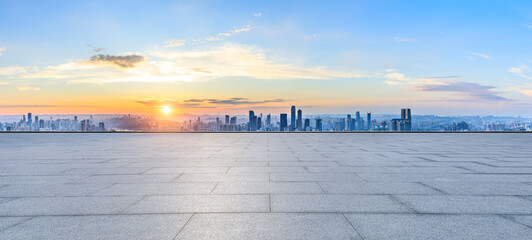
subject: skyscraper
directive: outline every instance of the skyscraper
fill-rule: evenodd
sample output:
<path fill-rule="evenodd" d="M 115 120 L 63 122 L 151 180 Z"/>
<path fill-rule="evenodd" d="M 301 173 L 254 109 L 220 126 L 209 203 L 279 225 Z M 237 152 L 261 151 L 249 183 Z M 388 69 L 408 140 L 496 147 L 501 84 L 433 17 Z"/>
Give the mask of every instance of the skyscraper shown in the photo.
<path fill-rule="evenodd" d="M 298 131 L 304 131 L 302 115 L 302 111 L 300 108 L 297 112 L 297 127 Z"/>
<path fill-rule="evenodd" d="M 269 130 L 271 123 L 271 114 L 268 114 L 266 118 L 266 122 L 265 124 L 266 130 Z"/>
<path fill-rule="evenodd" d="M 252 131 L 253 126 L 253 122 L 254 112 L 253 110 L 250 110 L 249 113 L 248 129 L 248 131 Z"/>
<path fill-rule="evenodd" d="M 295 129 L 296 125 L 296 108 L 297 107 L 293 106 L 291 108 L 291 120 L 290 131 L 293 131 Z"/>
<path fill-rule="evenodd" d="M 304 122 L 304 126 L 302 130 L 303 131 L 309 131 L 310 129 L 310 119 L 305 119 Z"/>
<path fill-rule="evenodd" d="M 355 129 L 357 130 L 361 130 L 362 129 L 361 127 L 361 123 L 360 112 L 358 111 L 356 111 L 356 125 Z"/>
<path fill-rule="evenodd" d="M 283 113 L 284 114 L 280 114 L 280 131 L 285 131 L 287 127 L 287 114 Z"/>
<path fill-rule="evenodd" d="M 316 119 L 316 131 L 320 131 L 321 133 L 322 129 L 322 119 Z"/>
<path fill-rule="evenodd" d="M 28 113 L 28 125 L 30 125 L 31 127 L 32 121 L 32 113 Z"/>
<path fill-rule="evenodd" d="M 346 124 L 345 123 L 346 127 L 345 130 L 350 131 L 352 131 L 351 120 L 351 115 L 349 114 L 347 115 Z"/>
<path fill-rule="evenodd" d="M 225 115 L 225 124 L 228 125 L 229 125 L 230 120 L 230 116 L 229 115 Z"/>
<path fill-rule="evenodd" d="M 411 114 L 411 110 L 408 108 L 404 109 L 401 109 L 401 116 L 402 124 L 404 125 L 401 130 L 402 131 L 411 131 L 412 127 Z"/>
<path fill-rule="evenodd" d="M 373 129 L 372 128 L 371 124 L 372 126 L 371 116 L 371 112 L 368 111 L 367 114 L 367 129 L 369 130 Z"/>

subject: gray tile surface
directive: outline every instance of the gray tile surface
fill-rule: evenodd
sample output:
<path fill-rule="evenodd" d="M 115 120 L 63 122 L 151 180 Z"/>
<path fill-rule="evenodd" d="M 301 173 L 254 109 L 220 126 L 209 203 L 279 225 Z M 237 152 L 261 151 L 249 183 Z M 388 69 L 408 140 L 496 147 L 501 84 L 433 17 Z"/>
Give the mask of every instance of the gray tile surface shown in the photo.
<path fill-rule="evenodd" d="M 532 134 L 361 134 L 307 133 L 303 134 L 253 133 L 199 134 L 0 134 L 0 239 L 363 239 L 530 239 L 532 222 Z"/>

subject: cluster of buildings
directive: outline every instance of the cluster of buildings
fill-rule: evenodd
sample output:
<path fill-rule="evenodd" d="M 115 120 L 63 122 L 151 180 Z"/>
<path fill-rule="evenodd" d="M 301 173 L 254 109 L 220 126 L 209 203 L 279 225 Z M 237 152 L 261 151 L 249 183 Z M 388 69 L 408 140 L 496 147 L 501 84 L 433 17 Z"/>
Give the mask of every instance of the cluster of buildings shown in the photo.
<path fill-rule="evenodd" d="M 383 131 L 405 132 L 414 131 L 532 131 L 532 125 L 529 119 L 506 117 L 480 116 L 450 117 L 443 117 L 432 115 L 416 115 L 414 120 L 409 108 L 402 108 L 399 115 L 374 115 L 370 112 L 366 112 L 364 116 L 358 111 L 352 114 L 303 115 L 303 110 L 291 105 L 290 113 L 282 113 L 277 115 L 257 113 L 251 109 L 248 115 L 222 116 L 203 115 L 199 116 L 188 116 L 185 121 L 165 120 L 155 118 L 151 116 L 113 115 L 80 116 L 46 116 L 40 118 L 29 113 L 18 120 L 14 119 L 0 124 L 0 131 L 78 131 L 82 132 L 89 131 L 155 131 L 208 132 L 269 132 L 273 131 L 286 132 L 312 132 L 331 131 L 340 132 Z"/>
<path fill-rule="evenodd" d="M 0 131 L 25 131 L 29 132 L 36 131 L 34 132 L 43 131 L 106 131 L 105 124 L 104 122 L 99 122 L 96 126 L 91 115 L 89 119 L 79 120 L 77 116 L 72 119 L 63 118 L 55 119 L 39 119 L 39 116 L 32 117 L 32 113 L 28 113 L 27 115 L 22 115 L 22 119 L 17 122 L 10 122 L 0 123 Z"/>

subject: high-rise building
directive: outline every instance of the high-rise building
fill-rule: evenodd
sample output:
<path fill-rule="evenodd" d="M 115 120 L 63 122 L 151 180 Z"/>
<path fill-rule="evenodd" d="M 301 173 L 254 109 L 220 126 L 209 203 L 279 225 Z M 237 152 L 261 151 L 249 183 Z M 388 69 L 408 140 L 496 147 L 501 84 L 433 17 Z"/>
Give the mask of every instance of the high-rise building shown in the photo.
<path fill-rule="evenodd" d="M 229 115 L 225 115 L 225 124 L 228 125 L 229 125 L 230 120 L 230 116 Z"/>
<path fill-rule="evenodd" d="M 24 114 L 23 117 L 22 121 L 25 125 L 27 123 L 26 118 L 26 117 Z"/>
<path fill-rule="evenodd" d="M 101 131 L 105 131 L 105 123 L 103 122 L 99 122 L 99 125 L 98 130 Z"/>
<path fill-rule="evenodd" d="M 370 130 L 372 129 L 371 112 L 368 111 L 367 114 L 367 129 Z"/>
<path fill-rule="evenodd" d="M 316 119 L 316 128 L 315 126 L 316 131 L 320 131 L 321 133 L 322 129 L 322 119 Z"/>
<path fill-rule="evenodd" d="M 346 127 L 345 130 L 350 131 L 352 131 L 351 120 L 352 119 L 350 114 L 347 115 L 346 124 L 345 123 Z"/>
<path fill-rule="evenodd" d="M 250 110 L 249 113 L 248 129 L 248 131 L 252 131 L 253 127 L 253 121 L 254 115 L 254 111 Z"/>
<path fill-rule="evenodd" d="M 269 129 L 271 125 L 271 114 L 268 114 L 266 118 L 266 122 L 265 124 L 266 130 L 270 130 Z"/>
<path fill-rule="evenodd" d="M 356 125 L 355 129 L 358 130 L 362 130 L 361 126 L 361 122 L 360 113 L 359 111 L 356 111 L 356 115 L 355 119 L 356 121 Z"/>
<path fill-rule="evenodd" d="M 262 118 L 260 117 L 258 117 L 256 123 L 256 128 L 257 130 L 261 130 L 262 126 Z"/>
<path fill-rule="evenodd" d="M 287 114 L 283 113 L 284 114 L 280 114 L 280 129 L 278 130 L 282 131 L 285 131 L 287 128 Z"/>
<path fill-rule="evenodd" d="M 290 131 L 293 131 L 295 129 L 296 125 L 296 108 L 295 106 L 291 106 L 291 118 Z"/>
<path fill-rule="evenodd" d="M 231 117 L 230 121 L 230 125 L 236 125 L 237 123 L 237 117 L 235 116 L 236 117 Z"/>
<path fill-rule="evenodd" d="M 31 127 L 32 121 L 32 113 L 28 113 L 28 125 L 30 125 Z"/>
<path fill-rule="evenodd" d="M 39 129 L 39 120 L 38 116 L 35 116 L 35 121 L 33 125 L 33 129 L 34 131 L 38 131 Z"/>
<path fill-rule="evenodd" d="M 310 119 L 305 119 L 304 122 L 304 126 L 302 130 L 303 131 L 310 131 Z"/>
<path fill-rule="evenodd" d="M 297 112 L 297 129 L 300 131 L 304 131 L 303 122 L 302 115 L 302 111 L 300 108 Z"/>

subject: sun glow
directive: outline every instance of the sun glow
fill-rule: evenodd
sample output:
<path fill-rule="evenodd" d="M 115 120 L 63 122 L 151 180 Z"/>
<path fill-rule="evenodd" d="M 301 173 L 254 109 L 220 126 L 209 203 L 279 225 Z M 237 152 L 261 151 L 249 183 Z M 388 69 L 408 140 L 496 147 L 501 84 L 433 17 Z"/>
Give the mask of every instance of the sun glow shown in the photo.
<path fill-rule="evenodd" d="M 170 113 L 172 109 L 170 107 L 166 106 L 162 106 L 162 110 L 165 114 L 169 114 Z"/>

